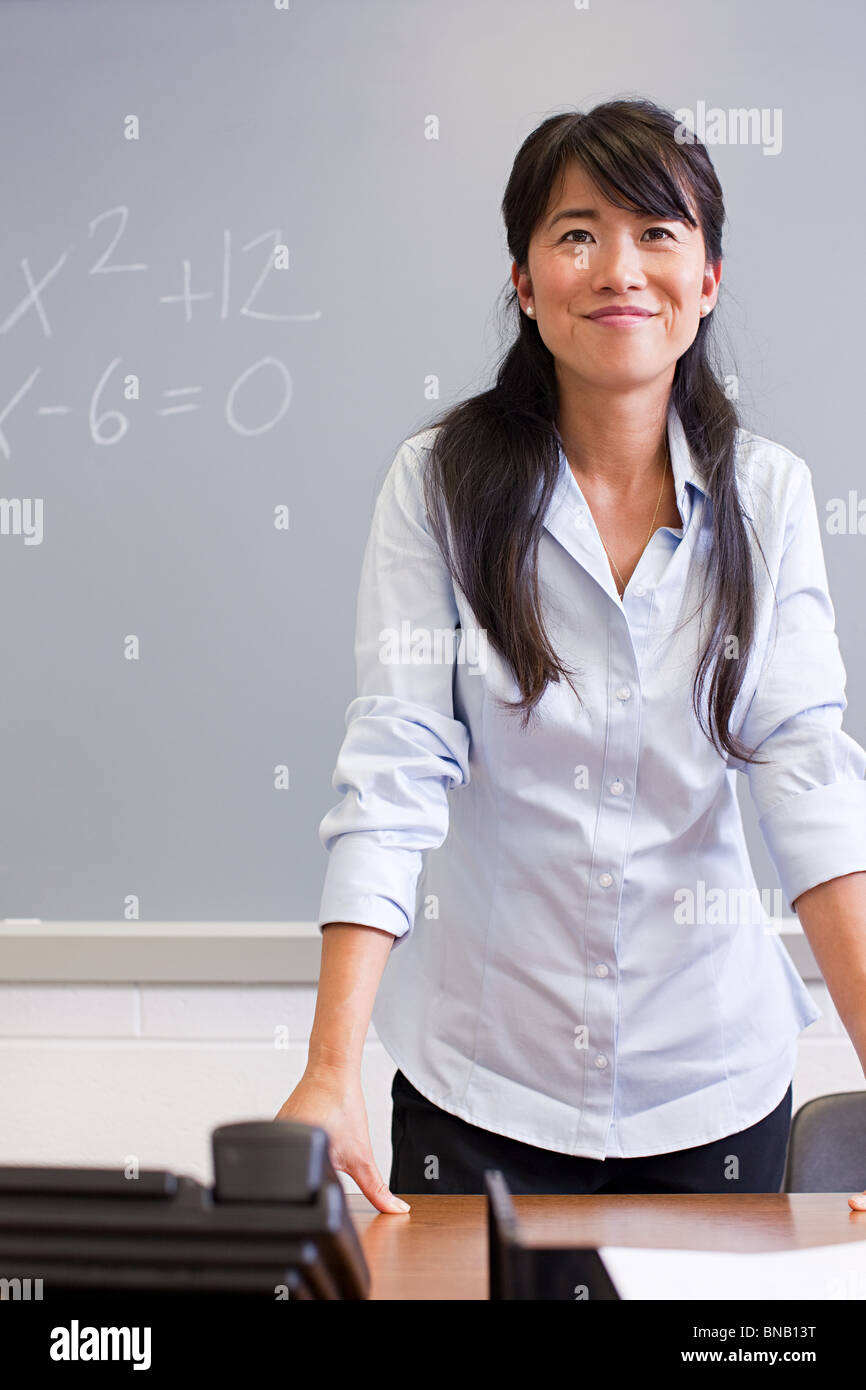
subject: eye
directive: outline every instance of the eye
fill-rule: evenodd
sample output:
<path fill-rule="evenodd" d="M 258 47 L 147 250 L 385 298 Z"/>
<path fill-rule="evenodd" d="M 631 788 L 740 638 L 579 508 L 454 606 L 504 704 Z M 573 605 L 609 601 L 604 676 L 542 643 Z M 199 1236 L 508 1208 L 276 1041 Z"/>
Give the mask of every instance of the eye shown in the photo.
<path fill-rule="evenodd" d="M 563 236 L 561 240 L 565 241 L 575 237 L 580 238 L 580 241 L 574 241 L 570 244 L 586 244 L 583 238 L 591 236 L 587 229 L 580 228 L 576 229 L 572 229 Z M 657 226 L 646 229 L 644 236 L 650 233 L 661 233 L 663 238 L 674 240 L 676 239 L 671 231 L 664 227 Z M 651 239 L 656 240 L 660 238 L 652 237 Z"/>

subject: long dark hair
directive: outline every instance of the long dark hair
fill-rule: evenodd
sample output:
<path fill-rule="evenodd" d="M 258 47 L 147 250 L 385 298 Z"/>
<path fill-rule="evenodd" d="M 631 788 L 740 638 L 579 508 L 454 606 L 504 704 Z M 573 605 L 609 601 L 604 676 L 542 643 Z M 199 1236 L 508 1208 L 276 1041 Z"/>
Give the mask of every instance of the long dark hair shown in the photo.
<path fill-rule="evenodd" d="M 544 517 L 559 475 L 555 362 L 535 322 L 522 313 L 513 286 L 506 307 L 517 314 L 518 334 L 499 363 L 494 387 L 450 408 L 426 428 L 438 427 L 423 479 L 430 526 L 451 572 L 493 648 L 509 663 L 522 699 L 500 702 L 521 713 L 524 728 L 549 682 L 565 678 L 581 702 L 570 672 L 559 660 L 545 632 L 538 592 L 537 553 Z M 720 185 L 703 143 L 677 143 L 675 115 L 644 99 L 604 102 L 587 113 L 562 113 L 546 119 L 524 141 L 513 163 L 502 204 L 509 253 L 519 267 L 526 267 L 531 236 L 547 208 L 555 185 L 561 190 L 568 163 L 577 160 L 611 203 L 666 219 L 684 219 L 701 229 L 709 263 L 721 261 L 724 208 Z M 702 730 L 720 752 L 748 762 L 760 761 L 727 727 L 743 679 L 756 625 L 753 559 L 737 489 L 734 460 L 739 417 L 707 360 L 711 314 L 700 321 L 694 342 L 676 363 L 671 392 L 696 467 L 711 499 L 713 533 L 702 600 L 710 599 L 710 634 L 697 668 L 691 699 Z M 708 731 L 699 705 L 711 666 Z M 736 633 L 738 659 L 728 659 L 725 639 Z"/>

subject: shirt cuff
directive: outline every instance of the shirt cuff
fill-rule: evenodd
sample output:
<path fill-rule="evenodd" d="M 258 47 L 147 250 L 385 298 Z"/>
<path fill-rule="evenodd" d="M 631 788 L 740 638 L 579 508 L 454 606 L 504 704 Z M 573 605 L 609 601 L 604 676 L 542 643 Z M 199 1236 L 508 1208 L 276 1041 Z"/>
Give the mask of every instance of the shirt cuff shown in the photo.
<path fill-rule="evenodd" d="M 789 798 L 767 811 L 759 822 L 760 830 L 779 877 L 789 910 L 795 912 L 794 901 L 801 893 L 818 884 L 850 873 L 866 870 L 866 780 L 850 780 L 823 785 Z"/>
<path fill-rule="evenodd" d="M 320 929 L 328 922 L 354 922 L 388 931 L 398 938 L 408 934 L 413 928 L 417 884 L 422 862 L 421 851 L 382 843 L 376 833 L 348 832 L 336 839 L 330 850 L 317 923 Z"/>

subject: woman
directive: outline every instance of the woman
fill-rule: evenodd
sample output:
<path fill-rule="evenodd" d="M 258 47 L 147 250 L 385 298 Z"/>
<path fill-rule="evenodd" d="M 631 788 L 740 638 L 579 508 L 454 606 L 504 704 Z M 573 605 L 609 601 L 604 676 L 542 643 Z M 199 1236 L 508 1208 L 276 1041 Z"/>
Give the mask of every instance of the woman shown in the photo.
<path fill-rule="evenodd" d="M 617 101 L 544 120 L 518 151 L 503 201 L 519 329 L 493 386 L 402 444 L 380 492 L 364 559 L 357 618 L 358 697 L 350 704 L 333 784 L 343 798 L 319 826 L 330 857 L 321 906 L 322 968 L 306 1073 L 278 1115 L 325 1125 L 334 1159 L 381 1211 L 408 1210 L 393 1192 L 482 1192 L 485 1168 L 501 1168 L 513 1193 L 778 1191 L 784 1174 L 798 1033 L 819 1015 L 758 897 L 736 800 L 734 772 L 746 774 L 788 905 L 799 912 L 841 1016 L 866 1067 L 866 752 L 841 730 L 844 682 L 808 466 L 784 447 L 744 430 L 709 364 L 707 337 L 722 273 L 723 194 L 703 144 L 678 141 L 675 117 L 646 101 Z M 395 1064 L 390 1186 L 373 1161 L 359 1073 L 370 1015 Z"/>

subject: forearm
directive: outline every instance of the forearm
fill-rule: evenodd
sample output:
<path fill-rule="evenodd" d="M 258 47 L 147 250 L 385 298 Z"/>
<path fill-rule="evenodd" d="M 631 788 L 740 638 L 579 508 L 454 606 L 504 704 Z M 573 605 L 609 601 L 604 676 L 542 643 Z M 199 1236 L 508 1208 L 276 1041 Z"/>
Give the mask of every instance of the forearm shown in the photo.
<path fill-rule="evenodd" d="M 323 925 L 321 961 L 316 1006 L 308 1053 L 308 1067 L 348 1068 L 359 1067 L 377 990 L 395 938 L 392 933 L 360 924 L 337 922 Z"/>
<path fill-rule="evenodd" d="M 835 878 L 815 886 L 800 895 L 793 904 L 843 1024 L 856 1050 L 866 1075 L 866 870 Z"/>

